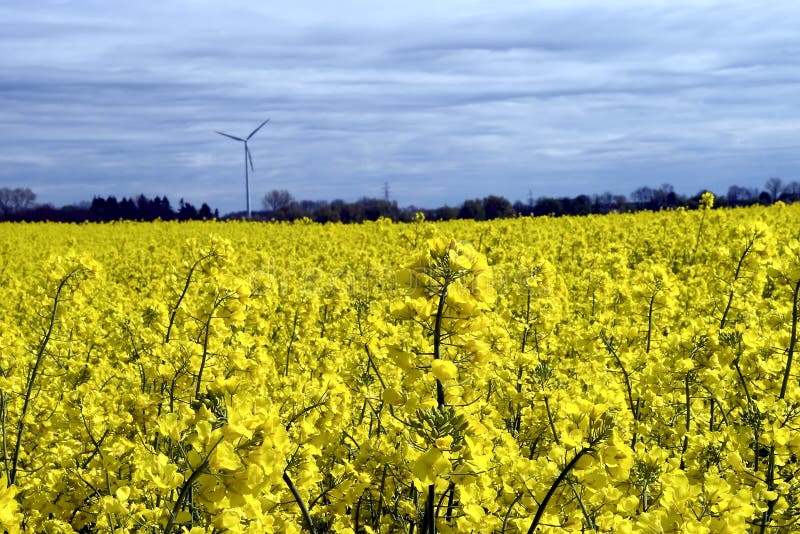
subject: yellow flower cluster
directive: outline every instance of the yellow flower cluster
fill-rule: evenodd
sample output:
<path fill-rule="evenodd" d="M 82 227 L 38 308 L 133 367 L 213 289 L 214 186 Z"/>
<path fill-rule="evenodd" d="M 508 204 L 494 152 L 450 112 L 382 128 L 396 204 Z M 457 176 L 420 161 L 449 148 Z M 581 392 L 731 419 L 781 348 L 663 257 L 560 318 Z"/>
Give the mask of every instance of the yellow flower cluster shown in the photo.
<path fill-rule="evenodd" d="M 0 224 L 0 532 L 318 533 L 601 532 L 800 532 L 800 373 L 797 369 L 800 301 L 800 205 L 713 210 L 713 197 L 703 197 L 700 210 L 563 218 L 527 218 L 479 223 L 474 221 L 341 224 L 212 222 L 90 225 Z"/>

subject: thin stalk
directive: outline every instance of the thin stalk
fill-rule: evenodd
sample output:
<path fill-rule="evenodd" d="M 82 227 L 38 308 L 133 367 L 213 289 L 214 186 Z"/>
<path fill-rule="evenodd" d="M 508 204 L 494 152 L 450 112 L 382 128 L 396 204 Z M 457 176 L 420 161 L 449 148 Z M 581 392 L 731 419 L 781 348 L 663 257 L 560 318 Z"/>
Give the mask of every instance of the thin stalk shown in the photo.
<path fill-rule="evenodd" d="M 556 444 L 560 446 L 560 443 L 558 435 L 554 425 L 554 422 L 549 405 L 549 401 L 548 396 L 544 396 L 544 400 L 549 424 Z"/>
<path fill-rule="evenodd" d="M 29 408 L 35 381 L 39 373 L 39 369 L 44 358 L 46 348 L 51 338 L 56 322 L 57 313 L 60 302 L 61 294 L 70 279 L 83 269 L 76 268 L 64 277 L 59 283 L 57 287 L 47 329 L 38 347 L 35 361 L 27 382 L 23 405 L 18 421 L 15 445 L 13 454 L 11 460 L 11 467 L 8 473 L 8 487 L 12 486 L 16 480 L 18 463 L 20 454 L 22 438 L 25 428 L 25 418 Z"/>
<path fill-rule="evenodd" d="M 518 493 L 515 497 L 510 506 L 504 517 L 501 529 L 501 534 L 505 534 L 509 518 L 514 506 L 516 505 L 523 496 L 523 493 Z"/>
<path fill-rule="evenodd" d="M 755 241 L 755 236 L 753 240 L 749 241 L 738 261 L 734 274 L 734 276 L 728 296 L 728 300 L 720 322 L 720 330 L 725 327 L 727 316 L 731 307 L 734 296 L 733 284 L 738 280 L 745 260 Z"/>
<path fill-rule="evenodd" d="M 354 512 L 354 530 L 356 533 L 359 532 L 360 526 L 360 516 L 361 506 L 363 495 L 358 498 L 358 500 Z"/>
<path fill-rule="evenodd" d="M 435 503 L 434 505 L 435 495 L 435 487 L 432 483 L 428 488 L 428 492 L 426 500 L 425 510 L 424 514 L 421 534 L 435 534 L 436 530 L 434 513 Z"/>
<path fill-rule="evenodd" d="M 385 464 L 382 473 L 381 483 L 379 491 L 378 509 L 378 513 L 377 520 L 375 527 L 378 532 L 380 532 L 381 520 L 382 520 L 383 510 L 384 491 L 387 472 L 388 464 Z"/>
<path fill-rule="evenodd" d="M 373 369 L 383 389 L 386 389 L 386 385 L 379 371 L 369 348 L 368 342 L 363 344 L 366 355 L 367 355 L 368 359 L 368 363 L 367 368 L 369 370 L 370 366 Z"/>
<path fill-rule="evenodd" d="M 733 361 L 734 367 L 737 372 L 740 382 L 742 385 L 748 404 L 750 404 L 752 401 L 747 384 L 747 383 L 739 365 L 739 361 L 738 357 Z"/>
<path fill-rule="evenodd" d="M 217 309 L 227 297 L 223 297 L 216 300 L 209 314 L 204 326 L 202 350 L 201 360 L 198 372 L 196 389 L 195 392 L 195 398 L 199 398 L 201 386 L 202 378 L 208 354 L 208 346 L 210 335 L 210 331 L 211 321 L 215 318 L 214 313 Z"/>
<path fill-rule="evenodd" d="M 792 318 L 790 341 L 787 353 L 787 362 L 783 378 L 779 399 L 784 399 L 788 385 L 788 381 L 791 371 L 792 361 L 797 339 L 798 307 L 798 296 L 800 293 L 800 281 L 798 281 L 793 289 Z M 775 484 L 775 445 L 770 446 L 768 463 L 766 481 L 768 490 L 774 490 Z M 767 525 L 770 523 L 772 514 L 778 499 L 774 499 L 767 502 L 767 510 L 763 513 L 760 531 L 762 534 L 766 532 Z"/>
<path fill-rule="evenodd" d="M 690 265 L 694 265 L 695 261 L 697 250 L 702 237 L 703 231 L 706 215 L 707 209 L 702 209 L 702 215 L 695 244 L 690 261 Z"/>
<path fill-rule="evenodd" d="M 647 492 L 648 481 L 646 478 L 643 483 L 642 495 L 641 497 L 642 507 L 642 511 L 645 512 L 647 511 L 649 507 L 648 500 L 648 490 Z"/>
<path fill-rule="evenodd" d="M 9 472 L 8 460 L 7 437 L 7 427 L 6 423 L 7 415 L 7 398 L 4 392 L 0 394 L 0 422 L 2 433 L 2 451 L 4 472 Z"/>
<path fill-rule="evenodd" d="M 445 517 L 447 522 L 451 521 L 454 508 L 455 484 L 454 482 L 450 482 L 447 490 L 449 493 L 447 506 L 446 513 Z"/>
<path fill-rule="evenodd" d="M 714 397 L 710 397 L 709 400 L 710 407 L 709 412 L 710 412 L 709 429 L 712 433 L 714 431 L 715 415 L 714 407 L 715 405 L 715 401 Z"/>
<path fill-rule="evenodd" d="M 380 383 L 381 383 L 382 389 L 386 389 L 386 385 L 379 371 L 369 348 L 369 344 L 364 341 L 363 346 L 366 354 L 368 358 L 367 369 L 367 373 L 369 373 L 369 368 L 372 367 Z M 359 312 L 356 317 L 359 334 L 361 336 L 365 336 L 365 332 L 361 320 L 361 313 Z M 327 310 L 327 306 L 325 309 Z"/>
<path fill-rule="evenodd" d="M 613 345 L 613 339 L 606 338 L 605 334 L 601 334 L 601 337 L 607 350 L 612 356 L 619 367 L 623 375 L 625 384 L 629 407 L 635 420 L 638 420 L 638 411 L 634 403 L 632 395 L 632 390 L 631 377 L 629 373 L 622 362 Z"/>
<path fill-rule="evenodd" d="M 308 509 L 304 501 L 286 471 L 284 469 L 283 479 L 296 501 L 300 509 L 310 533 L 315 534 L 315 529 Z"/>
<path fill-rule="evenodd" d="M 444 312 L 445 303 L 448 291 L 448 284 L 446 281 L 441 290 L 435 319 L 433 335 L 433 357 L 435 361 L 441 359 L 441 343 L 442 333 L 441 335 L 442 320 Z M 437 377 L 436 381 L 437 395 L 437 402 L 439 409 L 445 405 L 445 397 L 443 384 Z"/>
<path fill-rule="evenodd" d="M 787 362 L 784 374 L 779 398 L 781 399 L 785 398 L 789 378 L 791 371 L 792 362 L 797 340 L 798 311 L 798 297 L 800 293 L 800 281 L 798 281 L 795 286 L 793 292 L 792 322 L 791 327 L 790 341 L 787 353 Z"/>
<path fill-rule="evenodd" d="M 564 480 L 569 473 L 583 456 L 593 450 L 591 447 L 584 447 L 578 452 L 559 474 L 551 486 L 538 508 L 527 534 L 533 534 L 538 526 L 549 502 L 558 487 Z"/>
<path fill-rule="evenodd" d="M 596 529 L 592 519 L 588 512 L 582 499 L 574 483 L 570 480 L 566 480 L 573 493 L 578 503 L 587 526 L 590 530 L 595 531 Z"/>
<path fill-rule="evenodd" d="M 649 302 L 648 319 L 648 323 L 646 345 L 646 353 L 649 353 L 651 349 L 651 341 L 653 321 L 653 311 L 655 299 L 658 291 L 655 291 L 652 295 Z"/>
<path fill-rule="evenodd" d="M 288 376 L 289 373 L 290 357 L 293 345 L 294 338 L 296 333 L 296 329 L 298 321 L 298 311 L 300 310 L 295 310 L 291 335 L 290 337 L 289 344 L 287 349 L 285 365 L 284 376 Z"/>
<path fill-rule="evenodd" d="M 215 255 L 213 251 L 196 260 L 190 268 L 186 278 L 184 286 L 180 295 L 170 312 L 170 316 L 164 342 L 167 343 L 170 341 L 170 335 L 178 309 L 180 306 L 188 291 L 194 273 L 201 263 L 207 259 Z"/>
<path fill-rule="evenodd" d="M 192 473 L 182 486 L 178 497 L 168 519 L 164 534 L 170 534 L 175 524 L 176 517 L 182 508 L 190 493 L 193 485 L 197 479 L 209 465 L 210 456 L 213 451 L 223 439 L 221 436 L 209 451 L 205 459 Z"/>
<path fill-rule="evenodd" d="M 685 429 L 686 433 L 683 441 L 680 465 L 680 469 L 685 469 L 685 463 L 684 456 L 688 448 L 688 443 L 691 418 L 691 408 L 690 385 L 690 375 L 691 371 L 686 373 L 684 381 L 684 388 L 686 412 L 685 423 Z"/>
<path fill-rule="evenodd" d="M 578 502 L 587 525 L 591 530 L 595 530 L 594 525 L 577 490 L 572 482 L 568 480 L 568 483 L 574 494 Z M 551 413 L 547 396 L 544 397 L 547 415 L 551 430 L 553 434 L 554 440 L 557 445 L 560 445 L 560 441 L 556 431 Z"/>
<path fill-rule="evenodd" d="M 525 326 L 523 332 L 521 343 L 521 353 L 525 355 L 528 337 L 530 329 L 529 327 L 530 319 L 531 295 L 530 290 L 528 287 L 527 294 L 525 320 Z M 521 415 L 522 403 L 518 402 L 517 404 L 513 421 L 513 428 L 515 432 L 519 432 L 521 427 Z M 522 383 L 523 367 L 519 366 L 517 372 L 517 377 L 516 390 L 519 395 L 522 391 Z"/>

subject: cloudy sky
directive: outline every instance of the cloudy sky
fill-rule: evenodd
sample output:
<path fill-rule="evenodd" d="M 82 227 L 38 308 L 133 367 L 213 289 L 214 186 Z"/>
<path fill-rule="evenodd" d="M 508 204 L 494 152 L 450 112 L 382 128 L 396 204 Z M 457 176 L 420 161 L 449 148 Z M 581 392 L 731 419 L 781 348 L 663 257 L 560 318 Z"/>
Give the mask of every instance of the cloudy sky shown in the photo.
<path fill-rule="evenodd" d="M 216 134 L 214 129 L 244 137 L 266 117 L 272 120 L 250 142 L 255 168 L 251 183 L 254 209 L 269 189 L 286 189 L 299 199 L 346 199 L 382 195 L 384 182 L 400 205 L 434 206 L 495 193 L 520 201 L 529 197 L 610 192 L 628 194 L 639 186 L 671 183 L 679 193 L 693 194 L 706 187 L 723 194 L 731 184 L 760 188 L 771 175 L 790 181 L 800 179 L 800 4 L 793 0 L 724 2 L 616 2 L 440 0 L 385 2 L 354 0 L 109 2 L 101 0 L 4 0 L 0 6 L 0 187 L 32 187 L 40 201 L 59 205 L 91 199 L 92 195 L 168 195 L 172 201 L 206 202 L 225 212 L 244 208 L 243 150 L 240 144 Z"/>

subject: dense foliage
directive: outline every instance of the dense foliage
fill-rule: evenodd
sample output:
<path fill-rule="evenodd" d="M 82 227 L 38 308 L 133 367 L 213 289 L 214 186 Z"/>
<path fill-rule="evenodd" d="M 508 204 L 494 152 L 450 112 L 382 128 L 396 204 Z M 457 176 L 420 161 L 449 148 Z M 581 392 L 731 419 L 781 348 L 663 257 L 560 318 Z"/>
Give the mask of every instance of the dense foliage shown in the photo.
<path fill-rule="evenodd" d="M 10 224 L 0 225 L 0 456 L 0 528 L 10 532 L 500 532 L 800 532 L 800 377 L 796 364 L 800 254 L 800 205 L 711 210 L 712 196 L 705 195 L 698 210 L 566 218 L 524 217 L 496 221 L 394 224 L 385 220 L 363 224 L 173 222 L 90 225 Z"/>
<path fill-rule="evenodd" d="M 561 216 L 599 214 L 685 208 L 696 209 L 704 190 L 692 196 L 678 195 L 670 184 L 662 184 L 659 188 L 640 187 L 633 191 L 629 199 L 624 195 L 607 193 L 569 197 L 541 197 L 534 199 L 531 190 L 526 202 L 518 201 L 513 203 L 504 197 L 495 195 L 466 200 L 458 207 L 446 205 L 436 208 L 400 207 L 397 202 L 389 199 L 387 183 L 384 198 L 363 197 L 350 203 L 340 199 L 330 201 L 295 200 L 288 190 L 272 190 L 262 198 L 264 211 L 253 211 L 249 219 L 264 221 L 292 221 L 307 218 L 320 223 L 334 222 L 357 223 L 385 218 L 398 222 L 411 222 L 416 213 L 422 213 L 429 220 L 442 221 L 458 219 L 489 220 L 519 216 Z M 249 218 L 243 211 L 221 215 L 204 203 L 198 208 L 182 199 L 175 210 L 166 196 L 151 199 L 141 194 L 135 198 L 95 197 L 89 202 L 57 208 L 47 204 L 35 204 L 36 195 L 29 189 L 1 187 L 0 192 L 0 221 L 57 222 L 106 222 L 123 220 L 146 221 L 233 219 Z M 800 202 L 800 182 L 794 181 L 784 184 L 780 178 L 770 178 L 765 184 L 765 190 L 730 185 L 726 195 L 716 199 L 719 206 L 732 207 Z"/>

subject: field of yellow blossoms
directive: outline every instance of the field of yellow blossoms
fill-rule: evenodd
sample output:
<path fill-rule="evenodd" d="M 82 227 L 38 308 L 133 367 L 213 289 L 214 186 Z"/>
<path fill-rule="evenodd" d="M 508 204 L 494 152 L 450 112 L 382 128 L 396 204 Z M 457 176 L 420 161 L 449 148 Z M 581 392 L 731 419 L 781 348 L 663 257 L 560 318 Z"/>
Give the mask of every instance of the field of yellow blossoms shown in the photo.
<path fill-rule="evenodd" d="M 800 531 L 800 364 L 797 353 L 800 276 L 800 204 L 717 210 L 707 195 L 700 210 L 563 218 L 523 218 L 486 222 L 340 224 L 219 222 L 89 225 L 3 224 L 0 230 L 0 527 L 10 533 L 134 532 L 157 533 L 469 533 L 606 532 L 772 533 Z"/>

